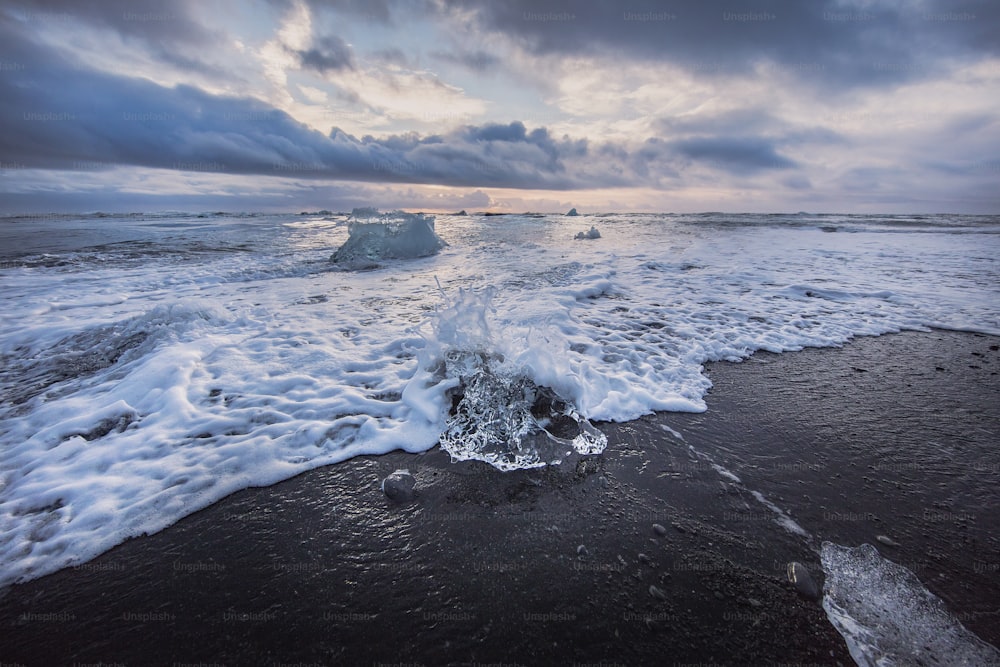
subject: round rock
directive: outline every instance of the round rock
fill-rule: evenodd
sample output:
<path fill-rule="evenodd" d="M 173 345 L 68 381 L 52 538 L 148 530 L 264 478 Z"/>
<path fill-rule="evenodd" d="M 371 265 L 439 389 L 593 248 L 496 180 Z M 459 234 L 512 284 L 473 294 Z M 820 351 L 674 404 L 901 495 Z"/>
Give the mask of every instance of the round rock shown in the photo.
<path fill-rule="evenodd" d="M 385 478 L 381 485 L 381 489 L 389 499 L 395 502 L 406 502 L 412 500 L 415 494 L 414 488 L 416 481 L 413 475 L 407 469 L 401 469 L 395 471 Z"/>
<path fill-rule="evenodd" d="M 796 562 L 790 562 L 787 566 L 787 575 L 789 580 L 800 594 L 809 599 L 816 600 L 820 598 L 819 588 L 806 567 L 800 563 Z"/>

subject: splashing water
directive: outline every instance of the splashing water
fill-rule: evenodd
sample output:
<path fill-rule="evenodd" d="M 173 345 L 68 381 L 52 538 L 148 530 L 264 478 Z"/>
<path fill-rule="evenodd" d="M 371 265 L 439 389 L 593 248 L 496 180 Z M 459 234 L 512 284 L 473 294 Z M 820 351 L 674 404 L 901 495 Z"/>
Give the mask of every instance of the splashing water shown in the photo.
<path fill-rule="evenodd" d="M 584 419 L 570 401 L 551 388 L 538 383 L 532 376 L 532 369 L 527 357 L 533 346 L 527 345 L 518 350 L 516 343 L 532 339 L 530 331 L 521 336 L 495 337 L 489 318 L 495 289 L 489 288 L 480 293 L 461 290 L 452 304 L 438 311 L 432 325 L 434 334 L 428 341 L 426 361 L 439 386 L 446 387 L 446 396 L 451 399 L 451 412 L 439 444 L 456 460 L 482 460 L 501 470 L 535 467 L 559 463 L 574 451 L 580 454 L 596 454 L 602 452 L 607 443 L 606 436 Z"/>

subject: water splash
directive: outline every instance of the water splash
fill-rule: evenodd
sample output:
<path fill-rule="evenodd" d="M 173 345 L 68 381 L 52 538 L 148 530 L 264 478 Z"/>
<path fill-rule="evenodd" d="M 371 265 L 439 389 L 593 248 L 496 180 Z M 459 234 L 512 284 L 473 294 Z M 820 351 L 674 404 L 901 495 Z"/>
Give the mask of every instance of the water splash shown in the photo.
<path fill-rule="evenodd" d="M 531 333 L 503 332 L 510 335 L 496 336 L 490 318 L 495 289 L 490 288 L 479 292 L 460 290 L 454 302 L 438 311 L 432 325 L 434 334 L 427 347 L 432 351 L 432 374 L 439 384 L 447 387 L 446 398 L 450 399 L 451 407 L 445 429 L 440 437 L 440 445 L 456 460 L 482 460 L 501 470 L 530 468 L 559 463 L 571 454 L 596 454 L 602 452 L 607 443 L 606 437 L 578 413 L 570 400 L 537 381 L 526 358 L 538 352 L 530 347 Z"/>

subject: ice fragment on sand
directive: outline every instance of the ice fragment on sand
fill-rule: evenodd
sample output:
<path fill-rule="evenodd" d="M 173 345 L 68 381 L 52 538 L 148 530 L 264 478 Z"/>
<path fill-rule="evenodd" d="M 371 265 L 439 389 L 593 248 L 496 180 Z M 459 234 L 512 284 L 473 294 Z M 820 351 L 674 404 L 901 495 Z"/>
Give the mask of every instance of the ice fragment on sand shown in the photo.
<path fill-rule="evenodd" d="M 938 597 L 926 589 L 911 571 L 882 557 L 874 546 L 866 544 L 853 548 L 826 542 L 822 545 L 821 560 L 826 576 L 822 605 L 830 621 L 844 638 L 856 663 L 862 667 L 888 665 L 1000 665 L 1000 651 L 981 640 L 965 628 Z"/>

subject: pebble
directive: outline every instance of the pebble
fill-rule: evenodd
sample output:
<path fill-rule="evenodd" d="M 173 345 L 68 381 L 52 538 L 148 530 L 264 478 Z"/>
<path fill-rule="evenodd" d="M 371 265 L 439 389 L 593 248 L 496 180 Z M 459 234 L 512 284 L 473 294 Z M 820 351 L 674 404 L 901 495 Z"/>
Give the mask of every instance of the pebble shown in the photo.
<path fill-rule="evenodd" d="M 667 529 L 662 525 L 655 522 L 652 526 L 652 530 L 658 535 L 663 536 L 667 534 Z"/>
<path fill-rule="evenodd" d="M 577 547 L 576 552 L 578 556 L 585 556 L 589 555 L 589 553 L 585 545 L 582 544 Z"/>
<path fill-rule="evenodd" d="M 389 499 L 395 502 L 406 502 L 413 499 L 415 493 L 414 489 L 416 481 L 412 474 L 407 469 L 400 469 L 395 471 L 385 478 L 381 485 L 381 489 Z"/>
<path fill-rule="evenodd" d="M 650 585 L 648 591 L 650 596 L 657 599 L 662 600 L 666 600 L 667 598 L 666 593 L 661 589 L 654 585 Z"/>
<path fill-rule="evenodd" d="M 877 535 L 876 538 L 877 541 L 885 545 L 893 547 L 898 547 L 902 545 L 891 538 L 885 535 Z"/>
<path fill-rule="evenodd" d="M 639 553 L 638 556 L 638 560 L 640 563 L 649 564 L 650 562 L 650 558 L 644 553 Z"/>
<path fill-rule="evenodd" d="M 787 566 L 787 575 L 789 580 L 800 594 L 807 598 L 815 600 L 819 598 L 819 589 L 806 567 L 800 563 L 796 562 L 790 562 Z"/>

